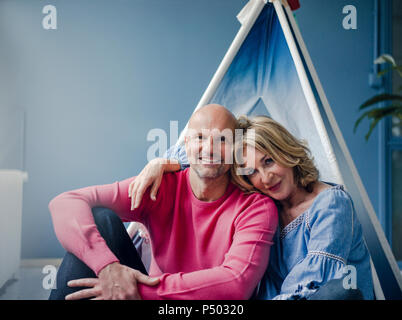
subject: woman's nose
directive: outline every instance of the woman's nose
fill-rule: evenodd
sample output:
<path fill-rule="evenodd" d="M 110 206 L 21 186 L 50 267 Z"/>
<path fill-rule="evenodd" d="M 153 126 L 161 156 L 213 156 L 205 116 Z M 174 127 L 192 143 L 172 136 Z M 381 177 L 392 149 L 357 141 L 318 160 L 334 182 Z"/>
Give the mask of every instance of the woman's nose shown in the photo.
<path fill-rule="evenodd" d="M 270 184 L 272 181 L 273 173 L 269 171 L 265 170 L 262 172 L 261 179 L 262 183 L 265 185 L 270 185 Z"/>

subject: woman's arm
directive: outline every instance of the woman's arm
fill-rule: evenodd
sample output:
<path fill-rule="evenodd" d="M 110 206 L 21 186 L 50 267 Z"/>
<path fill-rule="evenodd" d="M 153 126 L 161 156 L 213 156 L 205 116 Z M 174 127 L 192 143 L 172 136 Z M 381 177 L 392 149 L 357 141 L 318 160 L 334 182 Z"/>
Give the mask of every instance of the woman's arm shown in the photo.
<path fill-rule="evenodd" d="M 335 189 L 326 191 L 326 194 L 320 195 L 306 215 L 306 225 L 309 232 L 309 239 L 307 243 L 307 252 L 305 257 L 292 268 L 282 283 L 280 294 L 273 299 L 297 299 L 306 298 L 331 279 L 338 279 L 344 277 L 344 272 L 351 249 L 353 237 L 353 220 L 354 211 L 352 203 L 348 196 L 344 191 Z"/>
<path fill-rule="evenodd" d="M 163 158 L 157 158 L 150 161 L 136 178 L 135 181 L 132 181 L 129 187 L 129 197 L 131 197 L 131 211 L 140 205 L 144 192 L 148 187 L 152 186 L 150 193 L 151 199 L 155 200 L 163 174 L 169 172 L 175 172 L 188 167 L 188 161 L 184 146 L 185 145 L 174 145 L 167 150 L 163 156 Z"/>
<path fill-rule="evenodd" d="M 143 196 L 148 187 L 152 186 L 150 193 L 150 197 L 154 202 L 156 199 L 156 195 L 162 180 L 163 174 L 169 172 L 173 172 L 181 170 L 180 164 L 178 160 L 172 159 L 157 158 L 150 161 L 144 168 L 136 178 L 130 183 L 128 193 L 129 198 L 131 198 L 131 210 L 138 208 L 141 202 Z"/>

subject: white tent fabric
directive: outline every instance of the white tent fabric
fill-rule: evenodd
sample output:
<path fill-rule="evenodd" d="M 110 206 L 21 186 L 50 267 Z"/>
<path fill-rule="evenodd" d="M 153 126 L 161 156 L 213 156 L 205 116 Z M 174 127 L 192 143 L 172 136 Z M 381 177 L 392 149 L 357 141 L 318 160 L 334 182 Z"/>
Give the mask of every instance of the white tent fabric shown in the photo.
<path fill-rule="evenodd" d="M 400 272 L 376 215 L 325 95 L 290 8 L 286 0 L 271 0 L 269 4 L 264 0 L 251 0 L 239 14 L 238 17 L 242 25 L 195 110 L 209 103 L 218 103 L 228 108 L 237 116 L 244 114 L 250 115 L 263 114 L 269 115 L 282 124 L 297 137 L 307 140 L 323 180 L 343 184 L 352 195 L 358 217 L 362 225 L 364 236 L 372 258 L 377 298 L 402 299 L 402 280 Z M 178 144 L 183 142 L 186 127 L 179 137 Z"/>

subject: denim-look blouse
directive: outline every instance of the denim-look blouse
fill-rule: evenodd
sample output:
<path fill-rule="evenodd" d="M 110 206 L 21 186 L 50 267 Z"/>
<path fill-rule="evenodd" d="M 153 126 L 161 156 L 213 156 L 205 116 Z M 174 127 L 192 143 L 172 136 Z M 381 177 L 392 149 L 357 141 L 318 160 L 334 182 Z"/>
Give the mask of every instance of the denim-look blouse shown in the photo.
<path fill-rule="evenodd" d="M 349 287 L 355 282 L 363 295 L 364 299 L 373 299 L 374 295 L 369 253 L 363 239 L 361 226 L 357 218 L 351 197 L 340 185 L 333 185 L 332 187 L 321 192 L 315 199 L 311 207 L 283 228 L 279 228 L 274 237 L 274 245 L 271 250 L 269 265 L 259 285 L 257 299 L 300 299 L 307 298 L 321 286 L 332 279 L 337 279 L 347 275 L 344 286 Z"/>
<path fill-rule="evenodd" d="M 332 187 L 321 192 L 315 199 L 311 207 L 283 228 L 279 227 L 274 237 L 274 244 L 271 248 L 269 265 L 256 291 L 256 298 L 267 300 L 303 299 L 307 298 L 321 286 L 332 279 L 339 279 L 347 275 L 346 286 L 352 286 L 355 282 L 363 295 L 364 299 L 373 299 L 374 295 L 369 253 L 363 239 L 361 226 L 357 218 L 351 197 L 341 186 L 328 183 Z M 175 146 L 168 150 L 164 157 L 177 159 L 180 163 L 182 168 L 189 167 L 184 146 Z"/>

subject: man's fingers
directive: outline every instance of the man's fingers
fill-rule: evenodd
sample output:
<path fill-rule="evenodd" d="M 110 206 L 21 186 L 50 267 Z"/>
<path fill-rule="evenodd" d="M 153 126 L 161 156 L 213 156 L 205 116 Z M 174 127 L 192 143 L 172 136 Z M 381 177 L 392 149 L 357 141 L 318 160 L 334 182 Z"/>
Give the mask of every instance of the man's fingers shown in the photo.
<path fill-rule="evenodd" d="M 98 278 L 81 278 L 83 279 L 78 279 L 69 281 L 67 284 L 70 287 L 93 287 L 98 284 L 99 280 Z"/>
<path fill-rule="evenodd" d="M 65 300 L 78 300 L 87 298 L 96 297 L 102 293 L 97 289 L 93 288 L 89 289 L 84 289 L 68 295 L 65 298 Z"/>
<path fill-rule="evenodd" d="M 155 277 L 156 278 L 152 278 L 138 271 L 135 274 L 137 281 L 144 284 L 151 286 L 157 285 L 159 282 L 159 278 Z"/>

